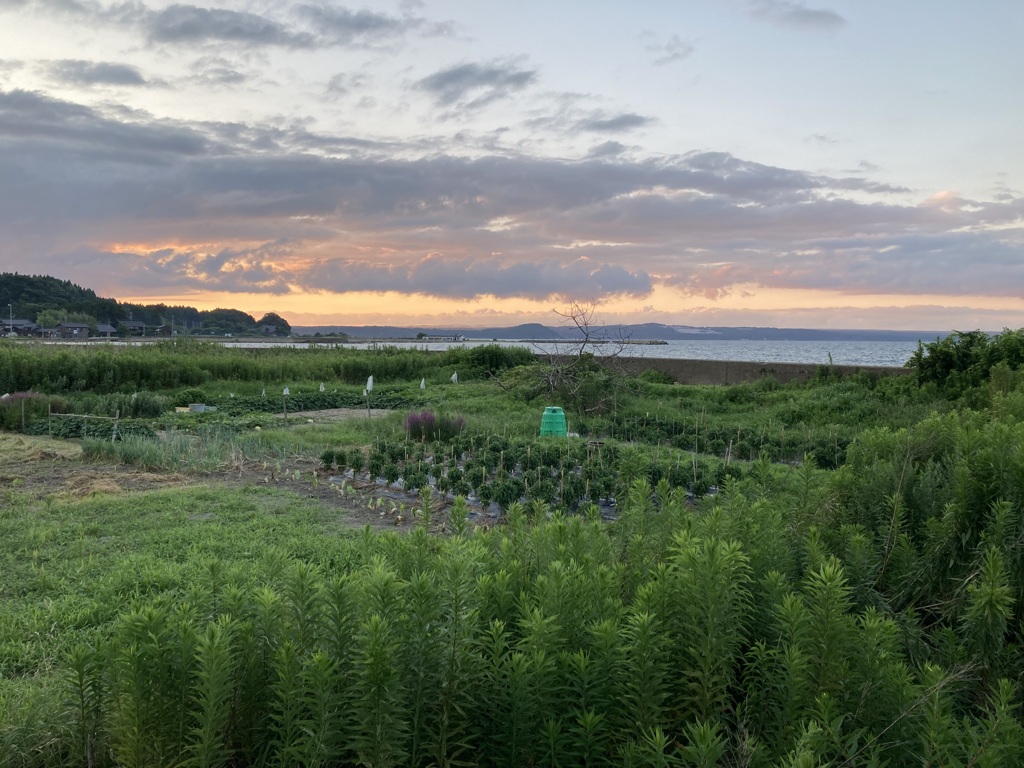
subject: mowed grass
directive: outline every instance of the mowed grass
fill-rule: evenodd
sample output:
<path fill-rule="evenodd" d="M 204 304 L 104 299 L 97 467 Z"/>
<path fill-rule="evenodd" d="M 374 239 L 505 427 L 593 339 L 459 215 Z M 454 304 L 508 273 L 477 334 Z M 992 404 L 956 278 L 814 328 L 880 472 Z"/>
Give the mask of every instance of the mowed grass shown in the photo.
<path fill-rule="evenodd" d="M 260 487 L 240 488 L 193 487 L 140 493 L 100 495 L 77 501 L 50 496 L 36 501 L 14 487 L 0 493 L 0 680 L 33 677 L 54 669 L 69 646 L 101 632 L 136 599 L 171 592 L 184 600 L 193 585 L 207 581 L 211 570 L 244 575 L 246 564 L 286 554 L 316 561 L 335 558 L 339 540 L 356 535 L 316 502 L 287 491 Z"/>

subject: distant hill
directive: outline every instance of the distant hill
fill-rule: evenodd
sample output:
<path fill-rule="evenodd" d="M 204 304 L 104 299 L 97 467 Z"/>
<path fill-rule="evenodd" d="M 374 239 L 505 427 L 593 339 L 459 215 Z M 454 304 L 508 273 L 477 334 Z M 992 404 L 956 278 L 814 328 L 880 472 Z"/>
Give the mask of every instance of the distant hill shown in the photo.
<path fill-rule="evenodd" d="M 462 329 L 441 327 L 395 326 L 294 326 L 293 334 L 308 336 L 315 334 L 328 335 L 342 334 L 356 339 L 401 340 L 414 340 L 421 335 L 425 337 L 463 336 L 469 339 L 498 339 L 502 340 L 521 339 L 556 339 L 564 338 L 557 329 L 538 324 L 525 324 L 506 328 Z"/>
<path fill-rule="evenodd" d="M 915 330 L 911 331 L 859 329 L 815 329 L 760 327 L 715 327 L 663 326 L 675 332 L 674 336 L 664 338 L 687 340 L 769 340 L 802 341 L 834 341 L 838 340 L 855 341 L 931 341 L 938 337 L 946 337 L 950 331 L 935 331 Z"/>
<path fill-rule="evenodd" d="M 144 323 L 147 327 L 174 326 L 176 331 L 210 336 L 237 335 L 290 335 L 291 328 L 288 322 L 275 313 L 269 313 L 258 321 L 247 313 L 233 309 L 198 310 L 194 307 L 121 303 L 114 299 L 98 297 L 92 290 L 49 276 L 22 275 L 15 273 L 0 273 L 0 312 L 6 320 L 10 315 L 36 323 L 42 318 L 50 321 L 58 317 L 92 324 L 107 323 L 114 325 L 130 320 Z"/>
<path fill-rule="evenodd" d="M 573 340 L 581 337 L 577 328 L 534 323 L 498 328 L 466 329 L 447 327 L 361 326 L 292 326 L 276 313 L 269 313 L 258 321 L 246 313 L 232 309 L 199 310 L 189 306 L 148 305 L 125 303 L 97 296 L 94 291 L 54 277 L 0 273 L 0 315 L 6 308 L 17 318 L 35 322 L 42 313 L 62 312 L 77 317 L 86 316 L 97 322 L 114 324 L 131 319 L 155 326 L 174 324 L 177 329 L 196 334 L 217 336 L 230 335 L 343 335 L 357 339 L 414 340 L 419 336 L 461 336 L 474 340 Z M 844 330 L 756 327 L 708 327 L 647 323 L 634 325 L 594 326 L 591 338 L 626 339 L 634 341 L 719 340 L 819 341 L 932 341 L 946 336 L 949 332 L 877 330 Z"/>
<path fill-rule="evenodd" d="M 881 330 L 847 330 L 753 327 L 712 327 L 676 326 L 654 323 L 614 326 L 594 329 L 594 338 L 623 339 L 634 341 L 677 341 L 767 340 L 774 341 L 929 341 L 946 336 L 949 332 Z M 341 333 L 355 339 L 401 340 L 415 340 L 418 334 L 425 336 L 463 336 L 468 340 L 569 340 L 581 338 L 581 333 L 574 327 L 556 327 L 539 324 L 524 324 L 503 328 L 464 329 L 454 328 L 379 326 L 295 326 L 292 331 L 298 335 L 305 335 Z"/>
<path fill-rule="evenodd" d="M 41 312 L 60 309 L 70 313 L 85 314 L 105 322 L 109 316 L 114 321 L 121 319 L 122 310 L 116 300 L 98 297 L 95 292 L 67 281 L 48 276 L 26 276 L 8 273 L 0 273 L 0 305 L 5 316 L 10 312 L 16 317 L 34 321 Z"/>

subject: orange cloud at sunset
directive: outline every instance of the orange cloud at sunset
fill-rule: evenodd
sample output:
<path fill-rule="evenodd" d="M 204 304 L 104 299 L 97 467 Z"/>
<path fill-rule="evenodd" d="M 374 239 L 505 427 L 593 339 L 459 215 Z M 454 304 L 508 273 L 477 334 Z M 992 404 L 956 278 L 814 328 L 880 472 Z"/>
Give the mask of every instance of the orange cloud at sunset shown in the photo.
<path fill-rule="evenodd" d="M 1011 99 L 1020 77 L 1002 61 L 1014 61 L 1020 40 L 1012 22 L 990 26 L 978 55 L 959 57 L 957 77 L 917 63 L 943 59 L 947 36 L 907 34 L 896 47 L 871 32 L 917 20 L 870 4 L 808 12 L 798 3 L 655 3 L 624 6 L 571 2 L 555 16 L 536 8 L 385 2 L 363 12 L 330 14 L 331 23 L 312 23 L 308 5 L 219 2 L 216 6 L 96 1 L 70 3 L 0 1 L 0 269 L 54 275 L 119 300 L 280 312 L 294 324 L 439 324 L 471 328 L 532 321 L 550 323 L 570 299 L 595 299 L 607 322 L 895 328 L 999 328 L 1020 324 L 1024 269 L 1024 101 Z M 963 29 L 961 6 L 941 3 L 929 11 L 930 22 Z"/>
<path fill-rule="evenodd" d="M 652 322 L 683 325 L 813 327 L 838 329 L 868 327 L 881 316 L 885 328 L 908 330 L 941 330 L 947 327 L 996 329 L 1024 326 L 1024 299 L 930 295 L 908 297 L 901 295 L 851 295 L 835 292 L 788 289 L 765 289 L 751 284 L 711 301 L 689 295 L 668 286 L 657 286 L 647 298 L 621 298 L 599 301 L 597 314 L 602 323 L 635 323 Z M 465 301 L 394 293 L 358 292 L 339 295 L 320 293 L 285 294 L 268 303 L 266 295 L 250 293 L 197 292 L 159 297 L 140 295 L 120 297 L 123 301 L 191 305 L 203 310 L 225 307 L 239 308 L 257 318 L 270 311 L 283 315 L 294 326 L 328 326 L 395 325 L 453 327 L 471 329 L 534 322 L 557 326 L 562 320 L 557 313 L 566 308 L 567 301 L 555 298 L 547 300 L 500 299 L 484 296 Z"/>

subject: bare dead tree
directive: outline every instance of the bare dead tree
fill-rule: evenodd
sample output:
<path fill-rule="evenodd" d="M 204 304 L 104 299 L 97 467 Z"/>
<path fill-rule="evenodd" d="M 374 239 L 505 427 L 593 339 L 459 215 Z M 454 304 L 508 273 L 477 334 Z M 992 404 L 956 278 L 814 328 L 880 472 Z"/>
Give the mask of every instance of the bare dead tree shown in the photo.
<path fill-rule="evenodd" d="M 564 341 L 549 345 L 542 352 L 548 363 L 544 370 L 545 389 L 552 395 L 561 397 L 570 408 L 582 414 L 595 413 L 608 410 L 622 391 L 627 380 L 622 364 L 625 349 L 630 340 L 621 327 L 611 330 L 598 318 L 597 301 L 572 299 L 565 310 L 555 312 L 563 319 L 563 325 L 572 331 L 572 336 Z"/>

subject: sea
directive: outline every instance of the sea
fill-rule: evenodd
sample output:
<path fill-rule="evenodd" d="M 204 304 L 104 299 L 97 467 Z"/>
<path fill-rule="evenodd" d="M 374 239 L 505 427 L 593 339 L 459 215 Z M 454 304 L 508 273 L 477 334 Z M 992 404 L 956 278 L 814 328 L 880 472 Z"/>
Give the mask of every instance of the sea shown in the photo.
<path fill-rule="evenodd" d="M 625 345 L 619 353 L 623 357 L 729 361 L 748 362 L 852 365 L 893 367 L 903 367 L 917 349 L 917 341 L 852 341 L 846 340 L 824 341 L 744 340 L 673 340 L 662 343 L 633 343 Z M 355 341 L 339 344 L 339 348 L 378 348 L 382 346 L 438 351 L 456 347 L 472 347 L 497 343 L 503 346 L 527 348 L 542 354 L 572 352 L 572 342 L 543 342 L 500 340 L 467 340 L 458 342 L 363 342 Z M 331 345 L 324 343 L 293 343 L 295 347 L 308 346 L 322 347 Z M 224 346 L 260 346 L 243 342 L 229 343 Z M 604 345 L 594 347 L 596 355 L 601 355 Z"/>

